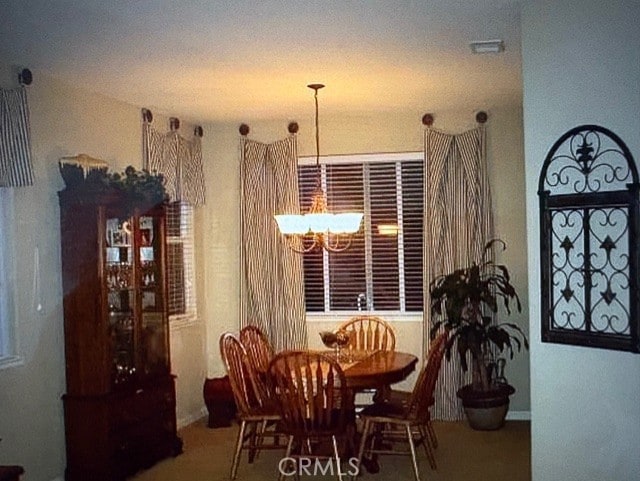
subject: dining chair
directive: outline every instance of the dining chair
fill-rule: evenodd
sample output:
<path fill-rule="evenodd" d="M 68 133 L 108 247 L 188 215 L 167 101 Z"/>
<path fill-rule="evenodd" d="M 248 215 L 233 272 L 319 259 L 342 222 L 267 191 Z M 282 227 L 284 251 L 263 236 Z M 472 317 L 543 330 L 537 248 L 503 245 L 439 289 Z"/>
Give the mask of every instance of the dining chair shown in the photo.
<path fill-rule="evenodd" d="M 349 342 L 345 348 L 356 351 L 374 351 L 378 350 L 389 351 L 394 351 L 396 341 L 395 332 L 392 326 L 378 316 L 366 315 L 360 315 L 351 318 L 344 322 L 338 327 L 338 331 L 345 331 L 349 333 Z M 359 392 L 372 394 L 374 402 L 386 397 L 386 393 L 390 390 L 390 386 L 382 386 L 377 389 L 366 389 Z M 359 403 L 357 407 L 360 409 L 368 404 Z"/>
<path fill-rule="evenodd" d="M 274 350 L 265 333 L 258 327 L 254 325 L 248 325 L 241 329 L 239 333 L 239 339 L 249 356 L 250 361 L 255 370 L 259 373 L 266 373 L 270 362 L 274 355 Z"/>
<path fill-rule="evenodd" d="M 338 329 L 349 332 L 350 336 L 347 348 L 360 351 L 373 351 L 378 350 L 391 351 L 395 350 L 395 345 L 396 341 L 395 332 L 392 326 L 379 317 L 368 315 L 359 315 L 351 318 L 341 324 Z"/>
<path fill-rule="evenodd" d="M 431 423 L 430 410 L 435 401 L 434 393 L 448 337 L 448 332 L 444 331 L 433 341 L 425 364 L 411 392 L 393 391 L 390 397 L 384 401 L 368 406 L 361 411 L 360 416 L 364 423 L 362 436 L 359 449 L 358 460 L 378 454 L 402 454 L 411 456 L 415 480 L 420 481 L 415 445 L 423 444 L 431 469 L 436 469 L 436 462 L 433 450 L 437 445 L 437 440 Z M 393 442 L 406 441 L 409 445 L 409 451 L 402 451 L 393 449 L 393 445 L 387 449 L 385 443 Z"/>
<path fill-rule="evenodd" d="M 285 457 L 294 461 L 294 468 L 298 467 L 303 459 L 319 458 L 331 460 L 331 473 L 337 473 L 338 479 L 343 480 L 344 473 L 340 467 L 340 448 L 349 448 L 355 455 L 355 444 L 353 440 L 355 433 L 355 426 L 353 396 L 347 385 L 344 373 L 336 360 L 319 352 L 299 351 L 284 351 L 274 357 L 269 366 L 269 377 L 277 394 L 278 404 L 282 421 L 282 431 L 290 436 Z M 331 446 L 327 449 L 327 441 L 331 441 Z M 280 479 L 285 477 L 282 471 Z"/>
<path fill-rule="evenodd" d="M 233 481 L 236 477 L 242 450 L 248 450 L 250 464 L 261 449 L 284 449 L 285 446 L 278 443 L 279 438 L 282 434 L 278 432 L 277 427 L 281 418 L 273 402 L 266 396 L 264 384 L 256 377 L 250 358 L 239 339 L 233 333 L 224 333 L 220 339 L 220 352 L 228 374 L 231 387 L 237 409 L 237 414 L 240 424 L 233 456 L 230 476 Z M 265 437 L 273 438 L 273 443 L 267 445 L 263 441 Z"/>

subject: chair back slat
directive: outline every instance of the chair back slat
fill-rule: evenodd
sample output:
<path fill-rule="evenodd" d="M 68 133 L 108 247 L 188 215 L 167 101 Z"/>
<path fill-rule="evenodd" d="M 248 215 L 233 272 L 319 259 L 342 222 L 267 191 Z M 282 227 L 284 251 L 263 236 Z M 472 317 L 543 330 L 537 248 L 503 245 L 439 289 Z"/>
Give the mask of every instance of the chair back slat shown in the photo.
<path fill-rule="evenodd" d="M 274 350 L 266 335 L 261 329 L 254 325 L 248 325 L 241 329 L 239 333 L 239 339 L 248 355 L 248 362 L 254 372 L 254 381 L 257 389 L 262 400 L 266 401 L 274 396 L 270 390 L 266 381 L 269 364 L 274 354 Z"/>
<path fill-rule="evenodd" d="M 389 351 L 395 350 L 395 333 L 392 327 L 384 320 L 376 316 L 363 315 L 354 317 L 341 324 L 338 329 L 346 331 L 350 333 L 348 348 L 353 350 L 372 351 L 378 350 Z"/>
<path fill-rule="evenodd" d="M 405 417 L 419 420 L 424 420 L 429 418 L 429 409 L 434 401 L 434 393 L 438 378 L 448 338 L 448 331 L 442 331 L 431 344 L 426 363 L 420 373 L 415 385 L 409 402 L 405 412 Z"/>
<path fill-rule="evenodd" d="M 275 356 L 269 367 L 269 378 L 276 393 L 284 431 L 295 436 L 321 435 L 333 432 L 341 432 L 345 427 L 353 406 L 343 371 L 335 360 L 320 353 L 301 351 L 285 351 Z"/>
<path fill-rule="evenodd" d="M 270 362 L 274 354 L 274 350 L 265 333 L 258 327 L 254 325 L 248 325 L 241 329 L 239 334 L 239 338 L 249 356 L 250 361 L 254 367 L 258 372 L 266 373 Z"/>
<path fill-rule="evenodd" d="M 249 362 L 249 357 L 239 339 L 233 333 L 224 333 L 220 339 L 220 353 L 226 368 L 235 402 L 238 410 L 241 415 L 248 415 L 262 408 L 263 402 L 263 392 L 256 379 L 254 371 Z"/>

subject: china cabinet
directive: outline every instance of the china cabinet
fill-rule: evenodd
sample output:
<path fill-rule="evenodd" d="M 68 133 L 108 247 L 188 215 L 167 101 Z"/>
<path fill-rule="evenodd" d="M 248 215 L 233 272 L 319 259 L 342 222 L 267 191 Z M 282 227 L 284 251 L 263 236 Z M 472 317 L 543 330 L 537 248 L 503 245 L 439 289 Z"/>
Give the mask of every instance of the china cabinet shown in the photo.
<path fill-rule="evenodd" d="M 170 365 L 166 283 L 166 267 L 165 204 L 136 199 L 118 190 L 96 190 L 69 186 L 59 193 L 60 213 L 66 373 L 66 393 L 63 397 L 66 435 L 67 464 L 66 481 L 93 480 L 121 480 L 161 459 L 181 453 L 181 440 L 176 436 L 175 387 Z"/>

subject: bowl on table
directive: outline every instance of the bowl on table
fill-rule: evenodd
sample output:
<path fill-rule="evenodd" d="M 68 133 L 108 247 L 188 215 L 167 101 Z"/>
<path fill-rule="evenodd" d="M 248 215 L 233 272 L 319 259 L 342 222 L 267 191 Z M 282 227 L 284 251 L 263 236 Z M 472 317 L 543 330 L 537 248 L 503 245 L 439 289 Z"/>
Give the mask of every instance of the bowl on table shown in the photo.
<path fill-rule="evenodd" d="M 327 348 L 334 349 L 336 357 L 340 359 L 341 355 L 340 350 L 345 347 L 349 345 L 350 339 L 350 333 L 343 330 L 339 330 L 335 332 L 330 331 L 326 331 L 320 332 L 320 336 L 323 343 Z"/>
<path fill-rule="evenodd" d="M 351 333 L 347 331 L 343 330 L 338 330 L 336 333 L 336 342 L 339 348 L 343 348 L 349 345 L 350 341 L 350 337 Z"/>
<path fill-rule="evenodd" d="M 322 341 L 325 347 L 332 349 L 338 347 L 338 338 L 337 334 L 331 331 L 323 331 L 319 333 Z"/>

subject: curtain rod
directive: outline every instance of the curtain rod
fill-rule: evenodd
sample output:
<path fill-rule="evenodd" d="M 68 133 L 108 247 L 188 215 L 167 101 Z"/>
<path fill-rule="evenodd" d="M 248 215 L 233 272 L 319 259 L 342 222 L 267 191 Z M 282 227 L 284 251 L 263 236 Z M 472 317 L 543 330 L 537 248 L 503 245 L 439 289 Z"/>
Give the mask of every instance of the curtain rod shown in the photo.
<path fill-rule="evenodd" d="M 143 108 L 141 109 L 142 117 L 143 121 L 149 123 L 153 122 L 153 115 L 150 109 Z M 170 131 L 177 131 L 180 127 L 180 119 L 176 117 L 170 117 L 169 119 Z M 203 137 L 203 127 L 197 124 L 194 128 L 194 135 L 201 138 Z"/>
<path fill-rule="evenodd" d="M 430 127 L 434 124 L 434 114 L 430 113 L 425 113 L 422 118 L 422 122 L 424 126 Z M 488 119 L 488 114 L 484 111 L 478 111 L 475 116 L 476 123 L 482 124 L 486 123 Z"/>
<path fill-rule="evenodd" d="M 297 122 L 293 121 L 288 124 L 287 129 L 290 134 L 295 134 L 299 131 L 299 126 Z M 248 124 L 242 123 L 239 127 L 239 132 L 242 136 L 246 136 L 250 133 L 250 128 Z"/>

